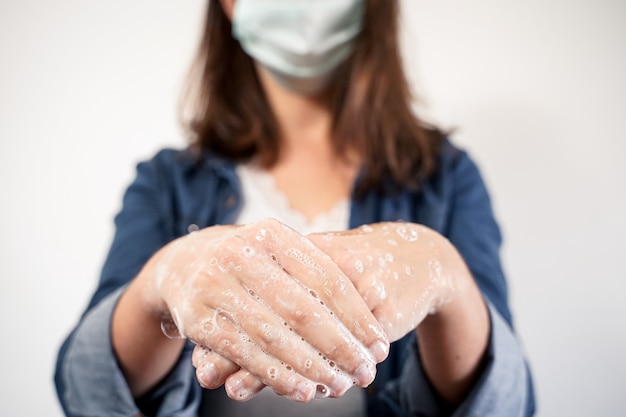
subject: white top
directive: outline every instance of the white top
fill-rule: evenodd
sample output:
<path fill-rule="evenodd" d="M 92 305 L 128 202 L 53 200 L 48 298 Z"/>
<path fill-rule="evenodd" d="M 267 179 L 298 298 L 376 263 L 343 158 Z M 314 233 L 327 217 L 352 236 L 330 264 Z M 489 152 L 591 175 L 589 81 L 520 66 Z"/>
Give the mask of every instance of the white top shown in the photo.
<path fill-rule="evenodd" d="M 349 225 L 349 217 L 350 205 L 348 199 L 338 202 L 330 211 L 316 216 L 313 220 L 309 220 L 300 212 L 292 208 L 286 195 L 277 188 L 273 177 L 268 172 L 251 165 L 238 165 L 236 171 L 240 179 L 244 204 L 237 220 L 237 224 L 249 224 L 267 218 L 274 218 L 291 227 L 303 235 L 315 232 L 346 230 Z"/>

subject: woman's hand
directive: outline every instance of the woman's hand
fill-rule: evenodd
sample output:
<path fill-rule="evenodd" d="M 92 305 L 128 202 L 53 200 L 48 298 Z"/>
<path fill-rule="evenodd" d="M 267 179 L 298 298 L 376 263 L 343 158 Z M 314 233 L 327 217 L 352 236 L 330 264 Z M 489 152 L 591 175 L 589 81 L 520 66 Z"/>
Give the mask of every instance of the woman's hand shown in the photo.
<path fill-rule="evenodd" d="M 411 223 L 389 222 L 367 225 L 343 232 L 314 234 L 309 236 L 311 241 L 330 256 L 351 280 L 355 287 L 383 328 L 390 341 L 396 341 L 417 327 L 429 313 L 436 313 L 441 306 L 453 299 L 455 293 L 464 283 L 450 266 L 456 266 L 451 261 L 457 253 L 448 240 L 433 230 L 421 225 Z"/>
<path fill-rule="evenodd" d="M 446 239 L 439 234 L 423 226 L 407 223 L 378 223 L 342 232 L 314 234 L 307 236 L 318 248 L 330 256 L 339 267 L 351 280 L 359 294 L 381 325 L 390 341 L 397 340 L 416 328 L 428 313 L 433 313 L 448 300 L 450 300 L 462 284 L 451 268 L 446 268 L 456 252 Z M 193 360 L 200 382 L 209 380 L 204 376 L 209 372 L 220 376 L 210 380 L 214 383 L 203 383 L 206 388 L 215 388 L 226 380 L 226 390 L 232 398 L 233 385 L 246 395 L 239 399 L 249 399 L 261 390 L 264 384 L 245 369 L 239 370 L 229 361 L 217 354 L 198 346 L 195 351 Z"/>
<path fill-rule="evenodd" d="M 200 382 L 207 387 L 215 385 L 240 367 L 248 373 L 232 374 L 227 390 L 234 399 L 246 399 L 248 387 L 247 380 L 255 379 L 273 388 L 277 393 L 299 401 L 309 401 L 317 391 L 338 397 L 354 384 L 366 386 L 375 378 L 375 365 L 387 356 L 389 343 L 382 329 L 349 279 L 328 255 L 318 249 L 306 238 L 275 220 L 267 220 L 247 226 L 218 226 L 195 232 L 170 244 L 149 262 L 151 274 L 142 274 L 149 281 L 144 287 L 146 300 L 157 312 L 168 312 L 179 333 L 198 345 L 194 357 Z M 207 357 L 222 356 L 225 366 L 203 366 Z"/>
<path fill-rule="evenodd" d="M 414 329 L 419 342 L 422 366 L 430 381 L 443 399 L 451 404 L 459 404 L 472 387 L 480 374 L 488 342 L 490 324 L 487 309 L 482 296 L 465 263 L 456 249 L 445 237 L 426 227 L 414 224 L 393 222 L 374 224 L 346 232 L 314 235 L 309 236 L 312 242 L 329 254 L 352 281 L 374 315 L 379 320 L 391 342 L 399 339 Z"/>

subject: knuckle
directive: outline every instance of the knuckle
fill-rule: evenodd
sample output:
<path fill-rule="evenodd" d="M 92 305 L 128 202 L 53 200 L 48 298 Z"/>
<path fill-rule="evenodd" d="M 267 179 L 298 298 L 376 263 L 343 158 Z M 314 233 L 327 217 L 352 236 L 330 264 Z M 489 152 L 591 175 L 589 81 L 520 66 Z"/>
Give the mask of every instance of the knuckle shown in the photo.
<path fill-rule="evenodd" d="M 298 329 L 303 328 L 308 328 L 315 324 L 319 321 L 319 314 L 302 310 L 296 310 L 293 314 L 291 318 L 290 317 L 291 326 Z"/>
<path fill-rule="evenodd" d="M 219 286 L 221 281 L 216 275 L 217 265 L 216 261 L 210 262 L 208 266 L 204 268 L 200 269 L 196 272 L 194 277 L 189 279 L 190 283 L 194 286 L 193 291 L 190 291 L 191 296 L 204 296 L 205 291 L 210 289 L 214 289 Z"/>
<path fill-rule="evenodd" d="M 291 228 L 279 221 L 273 218 L 267 218 L 262 220 L 257 223 L 258 231 L 260 232 L 264 231 L 267 236 L 273 241 L 278 241 L 282 240 L 286 236 L 291 235 L 295 233 Z"/>
<path fill-rule="evenodd" d="M 228 236 L 225 240 L 221 242 L 217 245 L 215 254 L 217 258 L 220 263 L 226 263 L 234 261 L 238 256 L 239 249 L 242 245 L 243 240 L 241 236 Z"/>
<path fill-rule="evenodd" d="M 398 319 L 398 311 L 387 303 L 382 304 L 377 306 L 373 311 L 374 316 L 375 316 L 383 330 L 386 334 L 390 334 L 389 332 L 394 330 L 396 323 Z"/>
<path fill-rule="evenodd" d="M 196 345 L 194 348 L 192 355 L 192 362 L 193 364 L 196 368 L 201 364 L 209 360 L 211 350 L 207 348 L 200 345 Z"/>
<path fill-rule="evenodd" d="M 351 357 L 350 352 L 354 351 L 353 350 L 349 343 L 344 340 L 337 340 L 332 346 L 328 354 L 329 357 L 338 360 Z"/>
<path fill-rule="evenodd" d="M 277 220 L 273 218 L 265 218 L 245 227 L 241 235 L 250 238 L 255 239 L 259 241 L 263 241 L 265 237 L 269 237 L 274 236 L 280 231 L 282 224 Z"/>
<path fill-rule="evenodd" d="M 353 251 L 342 251 L 336 254 L 333 254 L 333 260 L 337 263 L 341 270 L 345 271 L 350 276 L 355 274 L 362 274 L 366 271 L 367 263 L 363 257 L 359 254 Z"/>
<path fill-rule="evenodd" d="M 260 330 L 259 337 L 259 343 L 263 348 L 267 347 L 271 347 L 276 348 L 284 345 L 287 339 L 284 329 L 278 327 L 267 323 L 262 325 Z"/>
<path fill-rule="evenodd" d="M 274 218 L 265 218 L 256 223 L 257 227 L 262 228 L 266 228 L 271 230 L 276 231 L 280 229 L 282 225 L 283 224 Z"/>

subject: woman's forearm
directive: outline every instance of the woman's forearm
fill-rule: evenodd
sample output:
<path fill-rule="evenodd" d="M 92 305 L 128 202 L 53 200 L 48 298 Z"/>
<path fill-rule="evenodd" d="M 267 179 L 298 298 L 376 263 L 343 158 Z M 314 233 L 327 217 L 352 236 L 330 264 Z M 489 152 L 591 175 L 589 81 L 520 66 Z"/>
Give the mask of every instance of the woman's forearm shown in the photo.
<path fill-rule="evenodd" d="M 165 377 L 175 364 L 184 346 L 184 340 L 173 340 L 166 337 L 161 330 L 160 322 L 161 316 L 155 311 L 146 306 L 144 292 L 141 279 L 137 278 L 129 286 L 121 297 L 113 314 L 111 335 L 114 352 L 135 399 L 145 393 Z M 141 273 L 150 273 L 150 268 L 148 264 Z"/>
<path fill-rule="evenodd" d="M 445 401 L 455 405 L 460 403 L 466 396 L 474 385 L 482 370 L 490 332 L 490 323 L 487 308 L 479 290 L 459 255 L 457 279 L 465 281 L 465 285 L 460 285 L 451 302 L 442 304 L 435 314 L 427 316 L 417 329 L 417 335 L 421 359 L 425 372 L 434 387 Z"/>

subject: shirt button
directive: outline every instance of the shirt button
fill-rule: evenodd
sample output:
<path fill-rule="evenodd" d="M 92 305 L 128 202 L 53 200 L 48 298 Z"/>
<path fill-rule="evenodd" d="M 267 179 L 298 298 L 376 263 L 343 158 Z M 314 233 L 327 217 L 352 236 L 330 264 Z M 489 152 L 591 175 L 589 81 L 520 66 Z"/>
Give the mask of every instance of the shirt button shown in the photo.
<path fill-rule="evenodd" d="M 230 195 L 226 201 L 225 203 L 226 207 L 231 208 L 236 205 L 237 199 L 235 196 L 236 195 Z"/>
<path fill-rule="evenodd" d="M 192 233 L 199 230 L 199 226 L 196 224 L 190 224 L 187 229 L 189 233 Z"/>

